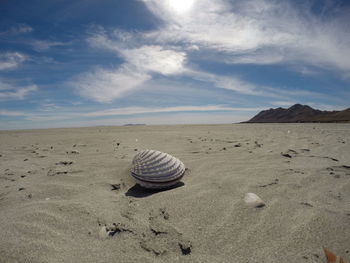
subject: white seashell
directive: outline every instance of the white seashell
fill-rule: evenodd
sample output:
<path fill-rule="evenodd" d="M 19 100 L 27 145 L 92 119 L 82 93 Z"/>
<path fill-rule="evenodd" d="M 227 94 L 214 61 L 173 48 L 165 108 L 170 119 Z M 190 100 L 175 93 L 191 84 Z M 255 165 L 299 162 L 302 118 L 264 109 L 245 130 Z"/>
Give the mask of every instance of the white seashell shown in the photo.
<path fill-rule="evenodd" d="M 245 199 L 245 203 L 252 207 L 257 208 L 259 208 L 265 206 L 265 204 L 263 200 L 260 197 L 253 193 L 247 193 L 245 196 L 244 201 Z"/>
<path fill-rule="evenodd" d="M 102 239 L 108 238 L 108 232 L 106 226 L 104 226 L 100 229 L 99 233 L 99 237 Z"/>
<path fill-rule="evenodd" d="M 170 187 L 178 183 L 183 176 L 185 171 L 185 167 L 183 163 L 178 159 L 166 153 L 154 150 L 144 150 L 135 156 L 132 162 L 131 174 L 135 179 L 138 184 L 146 188 L 151 188 L 155 189 L 166 188 Z"/>

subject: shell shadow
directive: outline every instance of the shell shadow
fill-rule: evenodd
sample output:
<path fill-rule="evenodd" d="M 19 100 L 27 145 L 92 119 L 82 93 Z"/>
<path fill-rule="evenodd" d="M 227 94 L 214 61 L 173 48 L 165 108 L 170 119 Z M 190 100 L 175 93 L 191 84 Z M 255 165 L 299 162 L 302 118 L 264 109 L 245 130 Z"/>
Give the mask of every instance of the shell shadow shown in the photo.
<path fill-rule="evenodd" d="M 162 189 L 148 189 L 144 188 L 137 184 L 136 184 L 130 188 L 128 190 L 125 194 L 125 196 L 131 196 L 137 198 L 144 198 L 154 194 L 158 193 L 175 189 L 181 187 L 185 185 L 183 182 L 178 182 L 178 183 L 170 187 Z"/>

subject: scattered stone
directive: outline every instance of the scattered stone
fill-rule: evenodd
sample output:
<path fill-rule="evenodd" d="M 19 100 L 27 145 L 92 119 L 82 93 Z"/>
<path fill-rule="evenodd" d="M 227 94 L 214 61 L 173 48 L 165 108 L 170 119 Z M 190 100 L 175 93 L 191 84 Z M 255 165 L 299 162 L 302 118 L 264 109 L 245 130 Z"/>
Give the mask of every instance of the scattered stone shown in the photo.
<path fill-rule="evenodd" d="M 263 185 L 259 185 L 259 187 L 263 187 L 262 188 L 273 185 L 278 184 L 279 180 L 280 179 L 275 179 L 274 182 L 267 184 Z"/>
<path fill-rule="evenodd" d="M 311 207 L 312 207 L 314 206 L 309 203 L 305 202 L 301 202 L 300 204 Z"/>
<path fill-rule="evenodd" d="M 55 164 L 58 165 L 66 165 L 64 166 L 69 165 L 73 164 L 73 161 L 61 161 Z"/>
<path fill-rule="evenodd" d="M 17 190 L 20 191 L 21 191 L 25 189 L 24 187 L 21 187 Z"/>
<path fill-rule="evenodd" d="M 301 150 L 301 151 L 306 152 L 310 152 L 310 149 L 304 148 L 302 149 Z"/>
<path fill-rule="evenodd" d="M 112 191 L 119 190 L 120 190 L 121 186 L 121 184 L 111 184 L 112 190 L 111 188 Z"/>
<path fill-rule="evenodd" d="M 27 196 L 29 200 L 30 199 L 32 198 L 32 194 L 28 194 Z"/>
<path fill-rule="evenodd" d="M 49 169 L 48 173 L 47 171 L 47 176 L 52 176 L 64 174 L 68 174 L 68 171 L 57 171 L 53 169 Z"/>
<path fill-rule="evenodd" d="M 25 175 L 21 175 L 21 178 L 25 178 L 27 176 Z"/>
<path fill-rule="evenodd" d="M 235 144 L 234 147 L 241 147 L 241 144 L 239 143 L 237 144 Z"/>
<path fill-rule="evenodd" d="M 263 144 L 259 144 L 256 140 L 254 143 L 255 143 L 255 146 L 260 148 Z"/>
<path fill-rule="evenodd" d="M 182 255 L 187 255 L 191 254 L 191 251 L 192 247 L 190 242 L 180 242 L 178 243 L 182 253 Z"/>
<path fill-rule="evenodd" d="M 27 157 L 26 159 L 22 160 L 24 161 L 28 161 Z"/>
<path fill-rule="evenodd" d="M 281 155 L 288 158 L 292 158 L 292 156 L 290 154 L 281 152 Z"/>
<path fill-rule="evenodd" d="M 166 210 L 165 208 L 161 208 L 160 211 L 161 217 L 162 215 L 164 219 L 167 220 L 168 220 L 170 215 L 169 214 Z"/>
<path fill-rule="evenodd" d="M 224 147 L 223 150 L 226 150 L 226 147 Z"/>
<path fill-rule="evenodd" d="M 133 231 L 127 228 L 126 228 L 120 224 L 113 223 L 111 226 L 106 226 L 106 225 L 102 227 L 99 233 L 100 238 L 104 238 L 113 237 L 113 236 L 122 232 L 126 232 L 133 233 Z"/>

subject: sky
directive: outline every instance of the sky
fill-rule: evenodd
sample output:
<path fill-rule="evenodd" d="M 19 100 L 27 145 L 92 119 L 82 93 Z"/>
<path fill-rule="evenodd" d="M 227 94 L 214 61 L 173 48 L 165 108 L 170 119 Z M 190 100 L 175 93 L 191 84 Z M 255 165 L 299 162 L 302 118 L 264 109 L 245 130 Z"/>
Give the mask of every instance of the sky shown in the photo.
<path fill-rule="evenodd" d="M 248 120 L 263 109 L 282 107 L 286 108 L 296 103 L 306 104 L 322 110 L 340 110 L 350 107 L 350 1 L 324 0 L 156 0 L 49 0 L 0 0 L 0 130 L 134 124 L 202 124 L 233 123 Z"/>

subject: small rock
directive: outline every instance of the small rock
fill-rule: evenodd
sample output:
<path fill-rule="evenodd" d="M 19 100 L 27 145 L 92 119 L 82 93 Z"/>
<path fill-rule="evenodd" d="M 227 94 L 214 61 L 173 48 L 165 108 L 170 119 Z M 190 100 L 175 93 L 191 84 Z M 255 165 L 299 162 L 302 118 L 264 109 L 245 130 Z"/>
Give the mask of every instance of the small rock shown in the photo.
<path fill-rule="evenodd" d="M 28 161 L 27 157 L 26 159 L 22 160 L 24 161 Z"/>
<path fill-rule="evenodd" d="M 64 166 L 69 165 L 73 164 L 73 161 L 61 161 L 55 164 L 58 165 L 66 165 Z"/>
<path fill-rule="evenodd" d="M 191 249 L 192 247 L 190 242 L 180 242 L 178 243 L 180 248 L 183 255 L 187 255 L 191 254 Z"/>
<path fill-rule="evenodd" d="M 121 184 L 111 184 L 112 190 L 111 188 L 112 191 L 116 190 L 120 190 L 121 186 Z"/>
<path fill-rule="evenodd" d="M 21 187 L 17 190 L 20 191 L 21 191 L 25 189 L 24 187 Z"/>
<path fill-rule="evenodd" d="M 281 155 L 288 158 L 292 158 L 293 157 L 289 154 L 281 153 Z"/>

